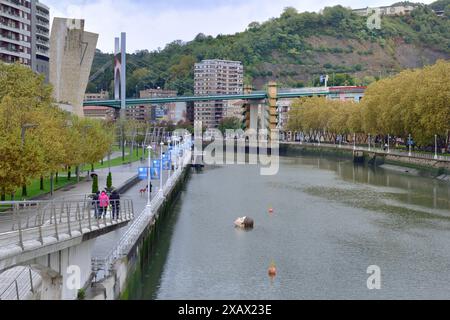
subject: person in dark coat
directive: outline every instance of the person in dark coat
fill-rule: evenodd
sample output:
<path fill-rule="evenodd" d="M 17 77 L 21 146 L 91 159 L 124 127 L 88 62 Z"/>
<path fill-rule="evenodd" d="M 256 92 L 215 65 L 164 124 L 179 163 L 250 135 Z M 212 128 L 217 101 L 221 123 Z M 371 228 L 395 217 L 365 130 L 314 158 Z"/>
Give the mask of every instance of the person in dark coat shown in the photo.
<path fill-rule="evenodd" d="M 98 219 L 99 217 L 99 200 L 100 192 L 98 191 L 97 193 L 93 195 L 92 200 L 92 204 L 94 208 L 94 210 L 95 218 Z"/>
<path fill-rule="evenodd" d="M 119 193 L 115 190 L 114 190 L 111 195 L 109 199 L 110 199 L 110 201 L 112 209 L 112 213 L 113 219 L 119 219 L 120 207 L 120 197 Z"/>

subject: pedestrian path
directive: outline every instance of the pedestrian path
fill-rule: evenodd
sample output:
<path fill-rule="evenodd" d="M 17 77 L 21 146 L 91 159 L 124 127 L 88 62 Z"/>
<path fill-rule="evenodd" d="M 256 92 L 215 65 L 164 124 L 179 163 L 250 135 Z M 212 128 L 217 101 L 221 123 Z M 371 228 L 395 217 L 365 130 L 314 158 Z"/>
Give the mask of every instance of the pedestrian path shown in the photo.
<path fill-rule="evenodd" d="M 40 284 L 41 280 L 39 275 L 27 267 L 17 267 L 8 270 L 0 274 L 0 300 L 21 299 L 30 299 L 33 295 L 34 288 Z M 79 183 L 56 191 L 53 196 L 48 195 L 40 198 L 44 200 L 62 200 L 68 198 L 78 199 L 92 193 L 92 179 L 85 179 Z M 138 161 L 130 164 L 114 167 L 111 168 L 112 178 L 114 187 L 120 187 L 130 180 L 137 176 L 138 166 L 146 165 Z M 98 174 L 98 181 L 99 189 L 102 190 L 106 188 L 106 180 L 110 169 L 107 168 L 94 171 Z M 0 229 L 11 229 L 13 225 L 8 225 L 13 220 L 0 216 Z M 142 211 L 138 208 L 138 212 Z M 136 197 L 132 200 L 135 201 Z M 100 241 L 102 244 L 104 241 Z"/>

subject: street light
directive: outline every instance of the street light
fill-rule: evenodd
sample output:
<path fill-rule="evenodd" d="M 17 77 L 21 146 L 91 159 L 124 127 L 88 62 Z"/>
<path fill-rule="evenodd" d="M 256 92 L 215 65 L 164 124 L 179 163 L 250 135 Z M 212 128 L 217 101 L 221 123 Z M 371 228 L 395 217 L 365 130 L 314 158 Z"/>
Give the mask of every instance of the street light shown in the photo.
<path fill-rule="evenodd" d="M 437 139 L 437 135 L 435 135 L 435 154 L 434 159 L 437 160 L 438 158 L 438 150 Z"/>
<path fill-rule="evenodd" d="M 171 161 L 172 161 L 171 157 L 169 157 L 170 162 L 169 169 L 168 178 L 170 178 L 171 174 L 172 165 Z M 170 156 L 170 152 L 171 142 L 172 142 L 169 138 L 168 143 L 168 151 L 167 151 Z"/>
<path fill-rule="evenodd" d="M 409 154 L 408 154 L 410 158 L 412 155 L 412 139 L 411 134 L 409 134 L 409 138 L 408 142 L 409 146 Z"/>
<path fill-rule="evenodd" d="M 148 168 L 147 172 L 148 184 L 148 198 L 147 207 L 151 209 L 151 150 L 154 149 L 150 146 L 147 147 L 148 151 Z"/>
<path fill-rule="evenodd" d="M 390 135 L 388 135 L 388 148 L 387 152 L 390 153 Z"/>
<path fill-rule="evenodd" d="M 163 150 L 164 144 L 162 141 L 160 144 L 160 159 L 161 157 L 160 166 L 160 193 L 163 193 Z"/>

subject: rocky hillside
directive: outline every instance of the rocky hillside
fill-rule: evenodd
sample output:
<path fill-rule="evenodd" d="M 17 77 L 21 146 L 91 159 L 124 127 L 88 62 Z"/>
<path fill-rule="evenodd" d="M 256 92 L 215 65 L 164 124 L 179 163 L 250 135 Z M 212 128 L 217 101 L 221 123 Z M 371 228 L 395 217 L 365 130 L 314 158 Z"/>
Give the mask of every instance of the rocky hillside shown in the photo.
<path fill-rule="evenodd" d="M 245 68 L 245 82 L 261 89 L 268 81 L 273 80 L 287 87 L 297 87 L 317 85 L 319 75 L 325 73 L 330 74 L 330 85 L 368 84 L 379 78 L 395 74 L 406 68 L 412 68 L 434 63 L 438 59 L 450 59 L 450 0 L 440 0 L 428 6 L 420 5 L 409 16 L 382 17 L 381 29 L 368 29 L 367 18 L 359 16 L 348 9 L 338 6 L 325 8 L 321 13 L 298 13 L 295 8 L 286 8 L 281 16 L 263 23 L 251 22 L 246 31 L 231 35 L 220 35 L 214 38 L 200 33 L 192 42 L 173 41 L 162 50 L 150 52 L 143 50 L 128 56 L 128 95 L 133 97 L 136 87 L 159 87 L 178 90 L 179 94 L 191 94 L 193 90 L 193 64 L 204 59 L 229 59 L 243 61 Z M 110 89 L 113 77 L 113 70 L 110 66 L 103 74 L 90 83 L 88 90 Z M 94 61 L 93 74 L 113 57 L 98 51 Z M 444 16 L 437 16 L 434 10 L 445 10 Z"/>

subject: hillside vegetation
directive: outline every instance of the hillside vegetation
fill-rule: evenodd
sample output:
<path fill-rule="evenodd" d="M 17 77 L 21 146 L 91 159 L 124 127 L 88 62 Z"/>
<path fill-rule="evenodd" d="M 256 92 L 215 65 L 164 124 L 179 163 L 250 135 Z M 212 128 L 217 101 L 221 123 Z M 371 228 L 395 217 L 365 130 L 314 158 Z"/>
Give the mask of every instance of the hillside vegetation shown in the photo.
<path fill-rule="evenodd" d="M 293 7 L 286 8 L 280 17 L 271 19 L 263 23 L 252 22 L 245 31 L 231 35 L 207 36 L 201 33 L 191 42 L 174 41 L 161 50 L 153 51 L 142 50 L 128 56 L 128 96 L 134 96 L 136 91 L 147 87 L 154 88 L 158 87 L 177 90 L 180 95 L 193 94 L 193 64 L 204 59 L 227 59 L 243 61 L 245 69 L 245 82 L 261 89 L 270 80 L 278 81 L 282 86 L 297 87 L 318 84 L 318 76 L 327 72 L 330 76 L 330 85 L 368 84 L 379 78 L 395 74 L 406 68 L 413 68 L 435 63 L 439 59 L 448 59 L 450 55 L 450 0 L 440 0 L 428 6 L 422 4 L 409 16 L 383 17 L 380 30 L 367 28 L 367 18 L 356 15 L 352 11 L 341 6 L 327 7 L 320 13 L 299 13 Z M 89 84 L 88 91 L 110 90 L 113 78 L 113 69 L 109 66 L 102 75 Z M 92 74 L 109 61 L 113 55 L 96 52 Z M 438 17 L 431 8 L 445 10 L 445 17 Z"/>

